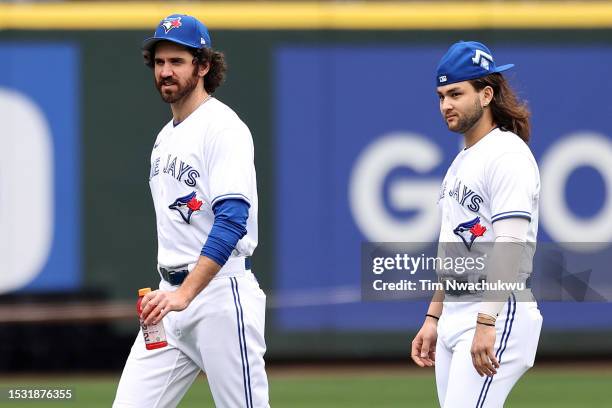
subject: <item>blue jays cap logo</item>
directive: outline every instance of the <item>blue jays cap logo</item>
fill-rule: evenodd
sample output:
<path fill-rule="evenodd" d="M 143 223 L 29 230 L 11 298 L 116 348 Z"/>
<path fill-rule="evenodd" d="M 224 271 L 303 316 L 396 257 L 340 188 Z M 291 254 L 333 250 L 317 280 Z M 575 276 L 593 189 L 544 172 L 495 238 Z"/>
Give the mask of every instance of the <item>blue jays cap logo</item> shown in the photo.
<path fill-rule="evenodd" d="M 212 47 L 210 35 L 206 26 L 201 22 L 192 16 L 181 14 L 173 14 L 164 18 L 157 26 L 154 35 L 143 42 L 142 47 L 145 63 L 149 66 L 151 55 L 155 46 L 160 41 L 170 41 L 185 47 L 198 49 L 206 47 Z"/>
<path fill-rule="evenodd" d="M 453 230 L 454 234 L 460 237 L 466 246 L 468 250 L 470 250 L 476 238 L 483 236 L 488 229 L 480 224 L 480 217 L 473 218 L 475 219 L 460 224 Z"/>
<path fill-rule="evenodd" d="M 168 34 L 168 32 L 175 28 L 178 28 L 182 26 L 181 19 L 181 17 L 177 17 L 173 18 L 167 17 L 169 18 L 164 19 L 161 24 L 165 30 L 165 34 Z"/>
<path fill-rule="evenodd" d="M 202 201 L 197 199 L 195 190 L 193 192 L 185 196 L 177 198 L 169 207 L 170 209 L 178 211 L 181 216 L 186 223 L 190 224 L 190 221 L 192 214 L 200 210 L 203 203 Z"/>

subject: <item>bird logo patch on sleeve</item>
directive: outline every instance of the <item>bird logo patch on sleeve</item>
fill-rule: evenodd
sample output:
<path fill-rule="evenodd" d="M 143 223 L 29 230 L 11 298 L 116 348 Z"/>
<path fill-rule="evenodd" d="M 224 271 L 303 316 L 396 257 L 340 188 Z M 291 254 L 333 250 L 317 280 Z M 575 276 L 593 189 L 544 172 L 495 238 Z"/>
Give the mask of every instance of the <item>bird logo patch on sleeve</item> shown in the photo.
<path fill-rule="evenodd" d="M 197 199 L 195 190 L 193 192 L 185 196 L 177 198 L 169 207 L 170 209 L 178 211 L 184 221 L 189 224 L 191 219 L 192 214 L 200 210 L 203 203 L 202 201 Z"/>
<path fill-rule="evenodd" d="M 468 250 L 470 250 L 476 238 L 483 236 L 488 229 L 480 224 L 480 217 L 473 218 L 475 219 L 460 224 L 453 230 L 454 234 L 460 237 L 466 246 Z"/>

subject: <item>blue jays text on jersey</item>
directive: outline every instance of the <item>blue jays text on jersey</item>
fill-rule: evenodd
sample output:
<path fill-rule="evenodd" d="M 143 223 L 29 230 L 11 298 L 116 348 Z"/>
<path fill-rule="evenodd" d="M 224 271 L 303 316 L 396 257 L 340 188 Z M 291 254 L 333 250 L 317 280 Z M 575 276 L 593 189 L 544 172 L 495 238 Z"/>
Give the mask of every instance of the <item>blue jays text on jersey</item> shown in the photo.
<path fill-rule="evenodd" d="M 478 194 L 472 189 L 464 183 L 457 177 L 453 186 L 448 192 L 448 196 L 454 198 L 460 205 L 464 206 L 473 212 L 478 212 L 480 209 L 480 205 L 484 200 L 482 196 Z M 446 190 L 446 181 L 442 187 L 442 193 L 440 194 L 440 198 L 444 197 Z"/>
<path fill-rule="evenodd" d="M 200 172 L 184 161 L 177 158 L 179 157 L 168 154 L 163 168 L 161 169 L 162 173 L 167 174 L 178 180 L 179 182 L 183 182 L 188 186 L 193 188 L 196 184 L 196 179 L 200 177 Z M 157 157 L 151 164 L 151 168 L 149 181 L 151 180 L 160 173 L 160 165 L 161 157 Z M 177 159 L 179 164 L 177 166 Z"/>

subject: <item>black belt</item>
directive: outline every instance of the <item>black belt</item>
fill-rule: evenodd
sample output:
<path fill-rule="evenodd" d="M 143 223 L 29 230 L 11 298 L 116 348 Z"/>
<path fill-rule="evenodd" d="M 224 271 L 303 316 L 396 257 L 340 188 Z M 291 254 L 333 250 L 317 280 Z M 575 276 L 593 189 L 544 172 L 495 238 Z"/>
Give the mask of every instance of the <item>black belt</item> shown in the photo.
<path fill-rule="evenodd" d="M 188 269 L 168 269 L 161 267 L 157 268 L 163 279 L 172 285 L 177 286 L 183 283 L 189 273 Z M 245 270 L 252 270 L 252 257 L 245 257 Z"/>
<path fill-rule="evenodd" d="M 453 289 L 447 288 L 446 284 L 445 287 L 445 293 L 449 295 L 456 296 L 472 295 L 480 293 L 482 293 L 482 291 L 474 291 L 457 289 Z M 525 288 L 530 290 L 531 286 L 531 276 L 530 276 L 526 279 L 525 284 Z M 462 283 L 466 283 L 469 281 L 465 280 L 456 280 L 457 282 Z M 481 282 L 485 281 L 481 279 L 480 282 Z"/>

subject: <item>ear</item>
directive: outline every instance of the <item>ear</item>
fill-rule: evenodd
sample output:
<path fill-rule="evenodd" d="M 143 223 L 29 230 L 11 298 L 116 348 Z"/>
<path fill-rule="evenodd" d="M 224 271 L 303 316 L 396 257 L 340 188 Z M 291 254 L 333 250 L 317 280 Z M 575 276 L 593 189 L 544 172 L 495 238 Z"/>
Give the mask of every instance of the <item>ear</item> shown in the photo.
<path fill-rule="evenodd" d="M 198 74 L 199 77 L 203 78 L 210 70 L 210 62 L 209 62 L 204 65 L 199 65 Z"/>
<path fill-rule="evenodd" d="M 479 94 L 480 98 L 481 104 L 483 107 L 487 107 L 491 102 L 493 99 L 494 95 L 494 91 L 492 87 L 491 86 L 487 86 L 481 90 Z"/>

